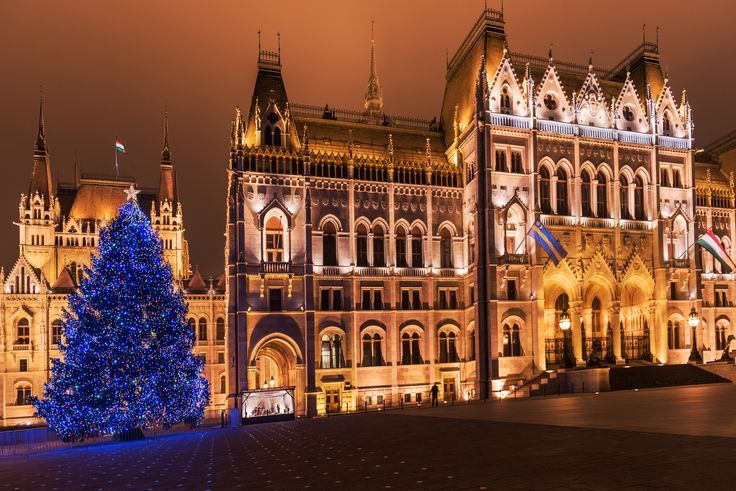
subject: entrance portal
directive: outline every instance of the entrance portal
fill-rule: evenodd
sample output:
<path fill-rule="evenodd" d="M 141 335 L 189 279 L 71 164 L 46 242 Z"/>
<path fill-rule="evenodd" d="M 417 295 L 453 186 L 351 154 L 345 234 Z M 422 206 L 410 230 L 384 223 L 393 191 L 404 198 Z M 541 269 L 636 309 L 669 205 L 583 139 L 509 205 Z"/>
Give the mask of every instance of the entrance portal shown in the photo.
<path fill-rule="evenodd" d="M 448 402 L 452 401 L 456 399 L 455 384 L 455 378 L 445 378 L 443 381 L 443 389 L 444 402 Z"/>

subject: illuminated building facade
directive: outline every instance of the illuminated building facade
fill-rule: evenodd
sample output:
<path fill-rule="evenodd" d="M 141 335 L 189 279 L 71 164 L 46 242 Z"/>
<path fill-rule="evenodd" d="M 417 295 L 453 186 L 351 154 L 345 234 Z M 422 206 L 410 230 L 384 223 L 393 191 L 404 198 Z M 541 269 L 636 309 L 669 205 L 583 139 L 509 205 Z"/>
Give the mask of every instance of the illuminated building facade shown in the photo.
<path fill-rule="evenodd" d="M 279 52 L 260 51 L 253 98 L 248 113 L 236 112 L 232 127 L 228 192 L 226 250 L 229 394 L 267 387 L 296 386 L 296 413 L 308 415 L 426 399 L 433 384 L 439 384 L 441 398 L 483 398 L 511 383 L 532 379 L 542 370 L 562 366 L 568 353 L 569 365 L 584 367 L 594 352 L 604 365 L 631 363 L 682 363 L 691 356 L 692 333 L 686 322 L 692 307 L 702 319 L 695 331 L 699 356 L 712 360 L 731 329 L 733 276 L 719 274 L 712 260 L 690 245 L 711 226 L 729 249 L 734 239 L 734 185 L 716 164 L 694 164 L 692 113 L 684 90 L 678 102 L 661 67 L 658 44 L 645 41 L 612 69 L 564 62 L 512 52 L 508 48 L 502 12 L 487 9 L 448 63 L 444 98 L 439 122 L 398 117 L 385 112 L 372 44 L 369 82 L 362 112 L 296 104 L 288 100 Z M 556 266 L 526 233 L 537 220 L 551 230 L 569 254 Z"/>
<path fill-rule="evenodd" d="M 21 194 L 16 225 L 19 230 L 19 257 L 11 269 L 0 272 L 0 364 L 0 421 L 4 425 L 16 425 L 33 421 L 34 408 L 28 402 L 28 396 L 42 394 L 44 384 L 49 378 L 52 360 L 61 356 L 56 343 L 62 336 L 61 323 L 67 295 L 77 287 L 98 245 L 100 228 L 115 216 L 125 199 L 124 190 L 134 183 L 132 178 L 103 176 L 77 175 L 74 184 L 58 184 L 55 189 L 52 182 L 53 171 L 47 145 L 42 106 L 28 192 Z M 168 128 L 166 128 L 160 164 L 159 189 L 145 189 L 137 196 L 143 210 L 150 210 L 151 223 L 161 238 L 165 258 L 171 265 L 176 280 L 184 289 L 188 310 L 188 321 L 197 336 L 195 352 L 206 360 L 205 373 L 210 383 L 212 408 L 225 407 L 225 330 L 224 275 L 207 283 L 198 272 L 191 273 L 187 240 L 184 236 L 183 213 L 177 190 L 176 174 L 168 142 Z"/>

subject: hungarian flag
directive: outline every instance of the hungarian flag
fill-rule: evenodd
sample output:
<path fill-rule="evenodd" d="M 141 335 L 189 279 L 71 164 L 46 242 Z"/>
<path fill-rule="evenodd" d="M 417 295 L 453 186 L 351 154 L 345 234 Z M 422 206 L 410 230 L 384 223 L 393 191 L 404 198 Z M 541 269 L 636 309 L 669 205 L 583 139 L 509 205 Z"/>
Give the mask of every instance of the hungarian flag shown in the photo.
<path fill-rule="evenodd" d="M 125 147 L 121 141 L 117 139 L 115 141 L 115 147 L 117 152 L 126 153 Z"/>
<path fill-rule="evenodd" d="M 561 260 L 567 256 L 567 252 L 559 242 L 545 226 L 541 222 L 537 220 L 531 228 L 530 233 L 534 238 L 537 244 L 541 246 L 547 253 L 551 261 L 557 266 Z"/>
<path fill-rule="evenodd" d="M 715 259 L 721 263 L 722 267 L 722 272 L 726 273 L 730 273 L 736 270 L 736 265 L 726 251 L 721 242 L 711 229 L 709 230 L 697 240 L 697 244 L 709 251 L 713 255 Z"/>

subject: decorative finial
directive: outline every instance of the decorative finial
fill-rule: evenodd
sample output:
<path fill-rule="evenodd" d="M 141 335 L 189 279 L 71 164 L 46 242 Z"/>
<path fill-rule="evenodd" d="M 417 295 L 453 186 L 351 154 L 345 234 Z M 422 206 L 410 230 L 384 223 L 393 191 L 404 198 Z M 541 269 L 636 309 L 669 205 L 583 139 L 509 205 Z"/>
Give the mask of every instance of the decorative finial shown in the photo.
<path fill-rule="evenodd" d="M 548 54 L 548 58 L 550 63 L 554 62 L 553 61 L 553 50 L 552 52 L 553 43 L 550 43 Z"/>
<path fill-rule="evenodd" d="M 279 59 L 280 60 L 281 49 L 280 38 L 280 32 L 277 32 L 277 44 Z"/>
<path fill-rule="evenodd" d="M 309 148 L 309 139 L 308 128 L 308 124 L 304 124 L 303 136 L 303 140 L 304 150 L 308 152 Z"/>
<path fill-rule="evenodd" d="M 382 109 L 383 105 L 382 92 L 377 74 L 375 52 L 374 27 L 374 21 L 371 19 L 371 50 L 370 69 L 368 86 L 365 94 L 364 105 L 368 118 L 378 123 L 383 120 L 382 115 Z"/>
<path fill-rule="evenodd" d="M 732 171 L 730 171 L 729 178 L 729 185 L 733 190 L 734 186 L 734 172 Z"/>
<path fill-rule="evenodd" d="M 589 72 L 592 72 L 593 68 L 593 62 L 592 58 L 593 54 L 593 50 L 591 50 L 589 56 L 588 64 Z"/>
<path fill-rule="evenodd" d="M 431 157 L 432 153 L 431 148 L 431 142 L 429 137 L 426 138 L 425 149 L 425 153 L 427 161 L 429 164 L 431 161 Z"/>
<path fill-rule="evenodd" d="M 354 155 L 354 143 L 352 129 L 348 129 L 348 154 L 350 159 L 353 159 Z"/>
<path fill-rule="evenodd" d="M 711 170 L 708 168 L 706 171 L 706 180 L 709 185 L 711 184 Z"/>
<path fill-rule="evenodd" d="M 169 146 L 169 138 L 168 111 L 168 107 L 165 103 L 164 126 L 164 141 L 162 153 L 162 161 L 171 161 L 171 156 Z"/>
<path fill-rule="evenodd" d="M 390 158 L 392 161 L 394 154 L 394 148 L 392 135 L 393 134 L 389 133 L 388 137 L 388 141 L 387 150 Z"/>
<path fill-rule="evenodd" d="M 504 37 L 503 44 L 503 52 L 504 56 L 507 56 L 508 54 L 508 42 L 506 37 Z"/>
<path fill-rule="evenodd" d="M 646 26 L 645 22 L 642 26 L 643 42 L 644 43 L 646 43 Z"/>
<path fill-rule="evenodd" d="M 655 43 L 658 48 L 659 40 L 659 25 L 657 25 L 656 28 L 656 32 Z"/>
<path fill-rule="evenodd" d="M 124 190 L 124 194 L 125 193 L 127 197 L 127 201 L 132 201 L 137 203 L 138 201 L 137 196 L 140 192 L 141 191 L 135 189 L 133 184 L 131 184 L 128 189 Z"/>
<path fill-rule="evenodd" d="M 261 48 L 261 30 L 259 29 L 257 33 L 258 37 L 258 46 L 259 54 L 260 56 Z"/>
<path fill-rule="evenodd" d="M 36 144 L 35 148 L 36 152 L 41 153 L 46 153 L 45 126 L 44 117 L 43 94 L 43 87 L 40 85 L 39 119 L 38 120 L 38 131 Z"/>

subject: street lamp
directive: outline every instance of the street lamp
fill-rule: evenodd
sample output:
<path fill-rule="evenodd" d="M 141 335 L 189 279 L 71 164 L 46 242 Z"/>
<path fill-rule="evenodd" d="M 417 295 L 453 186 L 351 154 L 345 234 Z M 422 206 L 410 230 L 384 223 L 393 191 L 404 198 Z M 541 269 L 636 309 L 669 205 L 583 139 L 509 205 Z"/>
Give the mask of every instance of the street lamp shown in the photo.
<path fill-rule="evenodd" d="M 563 354 L 564 364 L 565 368 L 570 368 L 574 366 L 574 361 L 570 353 L 569 340 L 568 334 L 571 327 L 571 320 L 569 315 L 567 312 L 563 312 L 560 316 L 559 321 L 559 326 L 563 333 L 563 348 L 564 356 Z"/>
<path fill-rule="evenodd" d="M 697 329 L 700 323 L 700 319 L 696 311 L 694 306 L 692 305 L 688 320 L 688 323 L 692 330 L 691 348 L 691 352 L 688 361 L 691 362 L 702 362 L 702 358 L 698 350 L 697 345 Z"/>

